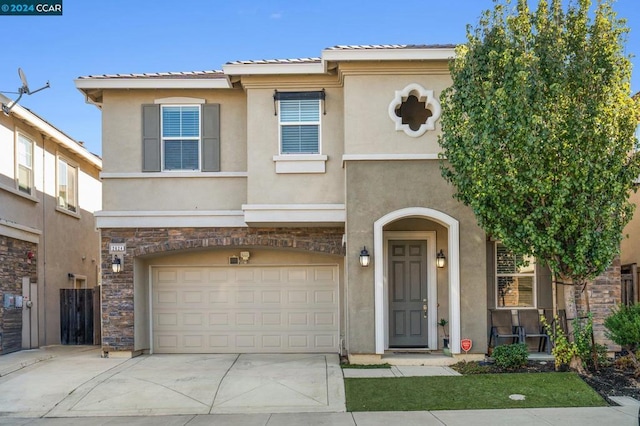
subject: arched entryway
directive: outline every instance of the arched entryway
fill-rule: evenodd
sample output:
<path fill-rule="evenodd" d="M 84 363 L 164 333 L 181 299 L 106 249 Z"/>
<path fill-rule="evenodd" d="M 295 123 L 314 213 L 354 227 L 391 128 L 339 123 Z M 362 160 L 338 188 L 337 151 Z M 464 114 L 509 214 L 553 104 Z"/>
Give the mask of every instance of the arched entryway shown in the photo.
<path fill-rule="evenodd" d="M 410 207 L 391 212 L 375 221 L 374 226 L 375 304 L 375 346 L 377 354 L 384 354 L 385 350 L 389 348 L 389 338 L 388 334 L 389 322 L 389 307 L 387 295 L 388 287 L 386 268 L 389 254 L 387 248 L 389 237 L 407 240 L 425 240 L 428 259 L 432 261 L 435 257 L 435 238 L 424 232 L 420 231 L 393 234 L 385 229 L 388 225 L 400 220 L 410 218 L 419 218 L 435 222 L 443 226 L 447 233 L 447 251 L 448 305 L 449 329 L 452 353 L 460 353 L 460 275 L 459 240 L 459 222 L 454 218 L 437 210 L 421 207 Z M 430 349 L 435 347 L 435 334 L 433 332 L 426 347 Z M 434 309 L 436 302 L 434 298 L 429 297 L 431 305 L 428 309 Z M 434 328 L 434 322 L 431 318 L 429 327 Z M 434 286 L 429 290 L 433 296 Z M 433 261 L 427 264 L 433 268 Z"/>

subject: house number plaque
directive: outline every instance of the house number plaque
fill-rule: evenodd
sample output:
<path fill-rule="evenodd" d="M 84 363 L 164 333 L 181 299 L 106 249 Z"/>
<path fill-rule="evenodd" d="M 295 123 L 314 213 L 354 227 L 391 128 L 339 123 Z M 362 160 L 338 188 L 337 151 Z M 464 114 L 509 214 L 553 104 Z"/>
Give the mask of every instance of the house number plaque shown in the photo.
<path fill-rule="evenodd" d="M 125 254 L 126 252 L 126 243 L 110 243 L 109 246 L 109 254 Z"/>

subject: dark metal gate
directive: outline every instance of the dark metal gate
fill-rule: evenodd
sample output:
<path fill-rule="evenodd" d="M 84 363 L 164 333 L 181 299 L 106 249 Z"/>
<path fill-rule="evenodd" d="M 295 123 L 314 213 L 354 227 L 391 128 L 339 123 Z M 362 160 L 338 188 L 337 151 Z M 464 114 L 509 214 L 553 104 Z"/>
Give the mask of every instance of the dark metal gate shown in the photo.
<path fill-rule="evenodd" d="M 61 334 L 61 343 L 69 345 L 94 345 L 93 308 L 93 289 L 60 289 L 60 312 Z"/>

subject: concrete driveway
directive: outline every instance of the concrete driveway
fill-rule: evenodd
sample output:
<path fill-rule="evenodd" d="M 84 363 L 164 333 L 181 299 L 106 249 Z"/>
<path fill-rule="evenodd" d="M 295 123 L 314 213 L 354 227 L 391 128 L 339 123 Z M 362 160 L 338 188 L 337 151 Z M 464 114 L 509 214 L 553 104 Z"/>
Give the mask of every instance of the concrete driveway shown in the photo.
<path fill-rule="evenodd" d="M 240 354 L 160 355 L 146 355 L 131 359 L 101 358 L 98 347 L 79 347 L 56 346 L 32 351 L 24 351 L 0 357 L 0 416 L 21 417 L 66 417 L 242 413 L 337 412 L 345 412 L 344 384 L 337 354 Z"/>

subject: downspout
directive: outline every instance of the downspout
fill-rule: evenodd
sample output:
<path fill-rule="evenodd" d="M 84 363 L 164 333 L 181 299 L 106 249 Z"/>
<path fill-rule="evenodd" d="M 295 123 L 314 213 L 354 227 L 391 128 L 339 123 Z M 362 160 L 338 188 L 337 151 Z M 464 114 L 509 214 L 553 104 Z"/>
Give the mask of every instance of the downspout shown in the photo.
<path fill-rule="evenodd" d="M 47 265 L 46 256 L 47 251 L 46 246 L 47 239 L 46 236 L 46 188 L 45 184 L 46 180 L 46 136 L 42 133 L 41 135 L 43 143 L 42 150 L 42 221 L 43 259 L 43 271 L 42 284 L 43 288 L 42 295 L 42 300 L 38 300 L 37 318 L 38 328 L 40 331 L 40 314 L 41 308 L 43 313 L 43 331 L 44 343 L 46 346 L 47 340 L 47 331 L 46 302 L 47 276 L 46 269 Z M 38 341 L 38 347 L 40 347 L 40 342 Z"/>

